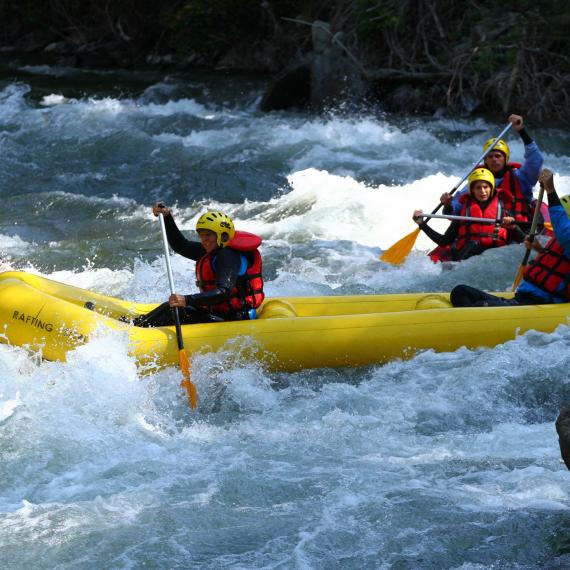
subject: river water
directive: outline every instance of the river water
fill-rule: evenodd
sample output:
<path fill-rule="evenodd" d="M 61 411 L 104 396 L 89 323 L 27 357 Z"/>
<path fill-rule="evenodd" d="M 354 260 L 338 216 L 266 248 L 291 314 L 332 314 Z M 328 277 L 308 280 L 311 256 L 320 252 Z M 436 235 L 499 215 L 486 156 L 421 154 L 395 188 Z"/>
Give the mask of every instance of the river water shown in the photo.
<path fill-rule="evenodd" d="M 190 412 L 179 389 L 180 372 L 174 367 L 146 377 L 138 372 L 123 339 L 104 334 L 69 355 L 68 363 L 42 362 L 21 349 L 0 344 L 0 568 L 147 568 L 484 569 L 564 568 L 570 565 L 570 475 L 560 460 L 554 421 L 561 406 L 569 402 L 570 330 L 563 325 L 551 335 L 532 333 L 496 348 L 440 354 L 426 351 L 411 359 L 368 368 L 277 374 L 228 352 L 195 358 L 193 372 L 201 399 L 198 411 Z M 291 113 L 260 114 L 256 109 L 264 85 L 260 78 L 231 75 L 93 72 L 5 63 L 0 76 L 0 187 L 4 209 L 0 221 L 0 254 L 6 267 L 21 269 L 96 291 L 138 301 L 160 301 L 168 295 L 159 227 L 148 206 L 159 198 L 172 207 L 180 228 L 190 233 L 200 212 L 221 208 L 233 217 L 238 228 L 262 235 L 268 295 L 327 295 L 448 290 L 461 281 L 490 290 L 503 290 L 511 284 L 523 254 L 522 246 L 509 246 L 444 270 L 425 258 L 430 242 L 422 235 L 405 264 L 396 268 L 379 262 L 380 252 L 415 228 L 409 216 L 417 206 L 430 211 L 481 154 L 481 144 L 506 125 L 481 119 L 399 118 L 372 111 L 337 109 L 320 117 Z M 527 128 L 543 150 L 560 194 L 570 193 L 570 132 L 531 124 Z M 186 292 L 194 292 L 193 262 L 173 256 L 174 280 Z M 508 135 L 514 160 L 522 158 L 522 143 L 514 133 Z"/>

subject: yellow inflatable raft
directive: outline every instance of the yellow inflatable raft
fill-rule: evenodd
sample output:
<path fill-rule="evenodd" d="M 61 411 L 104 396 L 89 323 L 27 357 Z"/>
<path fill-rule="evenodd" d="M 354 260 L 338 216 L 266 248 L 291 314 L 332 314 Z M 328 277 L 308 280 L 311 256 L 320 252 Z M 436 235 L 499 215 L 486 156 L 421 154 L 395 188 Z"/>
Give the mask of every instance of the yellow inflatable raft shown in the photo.
<path fill-rule="evenodd" d="M 451 308 L 448 294 L 439 293 L 281 298 L 267 299 L 260 309 L 258 320 L 187 325 L 182 326 L 186 350 L 190 356 L 223 348 L 245 350 L 247 357 L 261 360 L 272 370 L 293 371 L 308 368 L 356 366 L 382 363 L 395 358 L 409 358 L 420 350 L 452 351 L 460 347 L 493 347 L 529 330 L 552 332 L 557 326 L 568 322 L 570 304 L 490 308 Z M 129 320 L 154 308 L 157 304 L 140 304 L 106 296 L 23 272 L 0 273 L 0 317 L 3 328 L 0 340 L 18 346 L 26 346 L 50 360 L 64 360 L 67 352 L 86 342 L 96 329 L 105 328 L 123 331 L 129 337 L 129 349 L 142 365 L 178 365 L 179 359 L 174 327 L 140 328 L 129 325 Z"/>

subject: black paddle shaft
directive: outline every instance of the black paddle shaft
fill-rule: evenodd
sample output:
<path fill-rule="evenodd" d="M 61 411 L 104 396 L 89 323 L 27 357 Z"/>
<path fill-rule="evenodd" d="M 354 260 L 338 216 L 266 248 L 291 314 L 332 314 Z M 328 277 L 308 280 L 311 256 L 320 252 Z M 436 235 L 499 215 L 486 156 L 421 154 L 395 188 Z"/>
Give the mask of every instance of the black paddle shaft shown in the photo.
<path fill-rule="evenodd" d="M 503 137 L 512 126 L 510 122 L 501 132 L 495 139 L 494 143 L 489 146 L 483 153 L 475 163 L 469 171 L 449 193 L 452 195 L 459 189 L 468 178 L 471 173 L 485 158 L 494 148 L 499 140 Z M 436 214 L 439 210 L 444 205 L 440 202 L 436 208 L 430 214 Z"/>
<path fill-rule="evenodd" d="M 534 240 L 537 232 L 538 218 L 543 198 L 544 190 L 544 185 L 540 184 L 539 196 L 535 204 L 535 210 L 531 224 L 531 228 L 528 239 L 531 244 Z M 526 266 L 530 256 L 531 248 L 526 250 L 526 251 L 521 264 L 524 268 Z"/>
<path fill-rule="evenodd" d="M 179 351 L 184 348 L 184 344 L 182 334 L 180 318 L 178 307 L 174 307 L 173 310 L 175 322 L 177 341 Z"/>

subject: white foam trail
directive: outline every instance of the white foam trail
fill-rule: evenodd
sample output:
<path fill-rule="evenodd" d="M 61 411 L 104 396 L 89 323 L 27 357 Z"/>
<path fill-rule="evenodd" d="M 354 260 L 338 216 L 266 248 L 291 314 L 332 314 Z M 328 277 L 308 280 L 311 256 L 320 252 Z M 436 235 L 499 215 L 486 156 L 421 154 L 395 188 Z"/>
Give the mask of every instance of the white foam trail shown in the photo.
<path fill-rule="evenodd" d="M 473 158 L 480 155 L 482 142 L 497 127 L 482 120 L 442 120 L 410 122 L 399 128 L 386 119 L 370 116 L 349 119 L 335 115 L 308 119 L 233 109 L 205 97 L 206 102 L 185 98 L 159 103 L 147 101 L 148 93 L 137 99 L 102 98 L 68 99 L 55 92 L 42 98 L 40 110 L 29 106 L 24 97 L 29 90 L 28 85 L 14 84 L 0 92 L 0 120 L 5 115 L 7 120 L 16 112 L 28 111 L 25 124 L 44 126 L 47 119 L 52 130 L 60 129 L 80 138 L 101 134 L 108 130 L 138 129 L 137 121 L 142 117 L 167 117 L 187 116 L 211 122 L 211 128 L 192 128 L 188 134 L 172 131 L 166 121 L 163 131 L 149 135 L 158 143 L 166 145 L 177 144 L 206 153 L 236 147 L 241 155 L 233 158 L 245 160 L 258 154 L 260 147 L 282 157 L 292 172 L 314 168 L 335 173 L 393 181 L 425 177 L 426 171 L 441 172 L 447 176 L 462 176 L 472 165 Z M 570 168 L 569 158 L 546 154 L 546 164 L 563 173 Z M 514 160 L 522 159 L 524 149 L 521 141 L 513 135 L 509 142 Z M 445 137 L 446 133 L 455 138 L 463 134 L 461 143 L 451 144 Z M 156 84 L 155 90 L 173 90 L 173 85 Z M 442 191 L 453 188 L 447 185 Z"/>
<path fill-rule="evenodd" d="M 248 202 L 242 205 L 229 204 L 213 201 L 203 204 L 202 209 L 220 209 L 231 215 L 237 228 L 259 234 L 266 239 L 308 242 L 312 240 L 348 241 L 371 247 L 387 247 L 396 239 L 402 237 L 402 227 L 411 232 L 415 226 L 411 219 L 414 207 L 428 209 L 434 199 L 439 200 L 439 187 L 445 187 L 457 179 L 440 174 L 428 177 L 408 185 L 371 187 L 348 176 L 339 176 L 312 168 L 292 174 L 288 178 L 292 190 L 266 203 Z M 189 208 L 174 208 L 173 213 L 181 230 L 193 231 L 200 213 L 194 205 Z M 418 239 L 419 249 L 431 248 L 433 243 L 427 239 Z M 445 221 L 434 226 L 446 226 Z"/>

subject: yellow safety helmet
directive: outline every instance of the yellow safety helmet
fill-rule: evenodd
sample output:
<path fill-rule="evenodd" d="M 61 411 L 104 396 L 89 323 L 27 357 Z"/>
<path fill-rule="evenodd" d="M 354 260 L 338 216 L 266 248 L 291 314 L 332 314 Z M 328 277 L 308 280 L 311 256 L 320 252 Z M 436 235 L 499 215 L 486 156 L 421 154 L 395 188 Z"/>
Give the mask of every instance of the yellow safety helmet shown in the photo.
<path fill-rule="evenodd" d="M 209 211 L 201 215 L 196 224 L 196 231 L 203 230 L 208 230 L 214 232 L 217 237 L 217 243 L 219 247 L 222 247 L 234 237 L 235 233 L 234 225 L 232 219 L 225 213 L 218 211 Z"/>
<path fill-rule="evenodd" d="M 565 195 L 561 197 L 560 196 L 560 201 L 565 209 L 568 216 L 570 219 L 570 195 Z"/>
<path fill-rule="evenodd" d="M 490 146 L 494 144 L 493 150 L 497 150 L 501 152 L 505 155 L 507 164 L 509 162 L 510 150 L 507 144 L 503 139 L 499 139 L 494 145 L 496 138 L 490 138 L 483 146 L 483 151 L 486 151 Z"/>
<path fill-rule="evenodd" d="M 473 183 L 477 181 L 484 181 L 488 182 L 491 186 L 491 196 L 493 196 L 495 185 L 495 178 L 492 172 L 486 168 L 478 167 L 472 171 L 469 177 L 468 182 L 469 192 L 471 195 L 471 188 Z"/>

